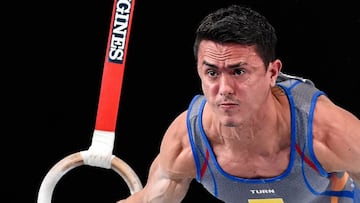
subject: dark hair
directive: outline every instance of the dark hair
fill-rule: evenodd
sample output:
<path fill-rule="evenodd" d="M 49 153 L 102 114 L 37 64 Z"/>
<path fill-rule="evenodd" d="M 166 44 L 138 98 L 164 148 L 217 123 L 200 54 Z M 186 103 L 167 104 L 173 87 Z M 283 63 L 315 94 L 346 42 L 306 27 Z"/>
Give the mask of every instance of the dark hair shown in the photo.
<path fill-rule="evenodd" d="M 257 52 L 262 59 L 266 67 L 269 63 L 275 59 L 275 53 L 277 38 L 275 30 L 265 17 L 248 7 L 237 5 L 232 5 L 225 8 L 221 8 L 205 17 L 201 22 L 196 31 L 196 36 L 193 48 L 195 59 L 197 61 L 197 57 L 199 45 L 202 40 L 210 40 L 219 43 L 236 43 L 249 46 L 254 45 Z"/>

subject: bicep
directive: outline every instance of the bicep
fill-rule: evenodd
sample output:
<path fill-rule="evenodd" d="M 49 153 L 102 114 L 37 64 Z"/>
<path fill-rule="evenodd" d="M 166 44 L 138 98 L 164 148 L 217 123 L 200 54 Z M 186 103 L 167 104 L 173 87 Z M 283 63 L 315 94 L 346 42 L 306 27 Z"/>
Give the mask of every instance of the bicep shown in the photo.
<path fill-rule="evenodd" d="M 314 140 L 314 147 L 315 153 L 322 164 L 329 172 L 343 170 L 347 171 L 351 174 L 357 174 L 357 178 L 359 178 L 360 170 L 360 120 L 354 115 L 348 111 L 334 104 L 326 97 L 321 97 L 316 105 L 313 128 Z"/>
<path fill-rule="evenodd" d="M 148 180 L 144 188 L 145 193 L 144 198 L 145 202 L 168 203 L 180 203 L 185 196 L 190 184 L 191 179 L 186 178 L 174 177 L 164 169 L 161 165 L 159 159 L 159 155 L 151 165 Z"/>
<path fill-rule="evenodd" d="M 161 143 L 160 152 L 151 165 L 147 184 L 145 187 L 147 192 L 146 199 L 152 201 L 145 201 L 149 202 L 180 203 L 185 196 L 187 192 L 195 172 L 194 163 L 188 138 L 186 125 L 185 122 L 186 113 L 183 113 L 174 120 L 167 130 Z"/>

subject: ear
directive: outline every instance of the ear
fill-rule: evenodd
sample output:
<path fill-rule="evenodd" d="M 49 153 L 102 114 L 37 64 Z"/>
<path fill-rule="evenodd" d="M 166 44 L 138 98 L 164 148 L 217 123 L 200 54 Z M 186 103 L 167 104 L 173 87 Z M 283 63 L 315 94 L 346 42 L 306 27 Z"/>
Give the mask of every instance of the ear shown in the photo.
<path fill-rule="evenodd" d="M 274 87 L 276 83 L 276 80 L 281 70 L 282 66 L 282 62 L 278 59 L 275 60 L 271 62 L 270 63 L 268 69 L 268 71 L 270 75 L 271 82 L 271 86 Z"/>

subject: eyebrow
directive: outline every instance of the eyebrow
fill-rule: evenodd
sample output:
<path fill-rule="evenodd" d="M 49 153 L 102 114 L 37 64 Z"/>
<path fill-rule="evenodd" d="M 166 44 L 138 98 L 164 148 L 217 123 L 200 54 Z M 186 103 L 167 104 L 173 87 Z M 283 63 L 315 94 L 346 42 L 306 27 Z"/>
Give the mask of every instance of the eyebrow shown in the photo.
<path fill-rule="evenodd" d="M 208 61 L 203 61 L 203 65 L 204 65 L 214 68 L 219 68 L 215 65 L 207 62 Z"/>
<path fill-rule="evenodd" d="M 227 66 L 226 67 L 226 68 L 233 69 L 235 69 L 243 66 L 247 64 L 248 63 L 240 62 L 235 64 L 231 64 Z M 212 64 L 204 60 L 203 63 L 203 65 L 210 66 L 208 67 L 216 68 L 218 69 L 219 67 L 214 64 Z"/>

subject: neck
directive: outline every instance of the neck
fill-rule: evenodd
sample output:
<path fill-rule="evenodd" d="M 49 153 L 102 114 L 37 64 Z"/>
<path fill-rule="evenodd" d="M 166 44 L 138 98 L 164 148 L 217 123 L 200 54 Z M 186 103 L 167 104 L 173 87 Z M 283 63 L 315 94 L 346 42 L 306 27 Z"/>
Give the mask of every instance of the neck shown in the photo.
<path fill-rule="evenodd" d="M 261 109 L 249 119 L 240 124 L 235 127 L 228 127 L 215 120 L 212 120 L 210 132 L 218 142 L 230 148 L 238 150 L 245 150 L 255 152 L 266 155 L 275 153 L 290 145 L 290 115 L 287 98 L 279 97 L 275 95 L 270 96 L 266 106 Z"/>

